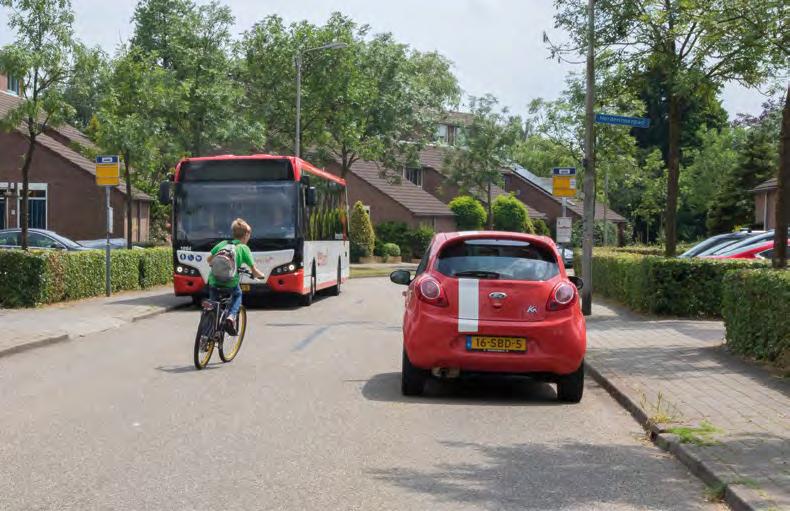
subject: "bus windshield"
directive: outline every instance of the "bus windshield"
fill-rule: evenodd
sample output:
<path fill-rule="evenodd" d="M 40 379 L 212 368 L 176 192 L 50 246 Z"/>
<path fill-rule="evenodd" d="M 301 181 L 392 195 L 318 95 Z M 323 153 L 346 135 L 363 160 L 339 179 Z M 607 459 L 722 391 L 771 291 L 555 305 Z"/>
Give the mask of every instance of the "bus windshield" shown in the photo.
<path fill-rule="evenodd" d="M 252 240 L 274 240 L 293 239 L 296 235 L 298 194 L 298 183 L 291 181 L 243 181 L 215 182 L 192 182 L 180 183 L 176 186 L 175 201 L 176 231 L 176 243 L 190 245 L 194 250 L 207 249 L 217 241 L 232 238 L 230 226 L 234 219 L 242 218 L 252 226 Z"/>

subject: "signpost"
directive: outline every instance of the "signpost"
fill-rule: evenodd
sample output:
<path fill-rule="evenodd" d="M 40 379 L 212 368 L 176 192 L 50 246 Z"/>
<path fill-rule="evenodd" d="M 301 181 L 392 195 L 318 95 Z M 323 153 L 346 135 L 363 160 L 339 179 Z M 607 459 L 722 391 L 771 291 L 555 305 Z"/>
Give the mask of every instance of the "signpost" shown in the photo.
<path fill-rule="evenodd" d="M 576 167 L 556 167 L 552 169 L 553 182 L 552 191 L 553 195 L 562 198 L 562 215 L 556 219 L 556 241 L 560 244 L 571 243 L 571 229 L 572 223 L 571 218 L 566 216 L 567 197 L 575 197 L 576 193 Z"/>
<path fill-rule="evenodd" d="M 110 245 L 110 236 L 112 232 L 113 214 L 110 199 L 110 192 L 112 187 L 120 185 L 120 168 L 119 157 L 115 155 L 97 156 L 95 161 L 96 165 L 96 185 L 104 187 L 105 191 L 107 230 L 106 236 L 105 259 L 105 279 L 106 295 L 111 296 L 111 268 Z"/>
<path fill-rule="evenodd" d="M 598 123 L 629 126 L 640 128 L 648 128 L 650 124 L 650 120 L 647 118 L 643 118 L 623 116 L 598 113 L 595 116 L 595 122 Z"/>

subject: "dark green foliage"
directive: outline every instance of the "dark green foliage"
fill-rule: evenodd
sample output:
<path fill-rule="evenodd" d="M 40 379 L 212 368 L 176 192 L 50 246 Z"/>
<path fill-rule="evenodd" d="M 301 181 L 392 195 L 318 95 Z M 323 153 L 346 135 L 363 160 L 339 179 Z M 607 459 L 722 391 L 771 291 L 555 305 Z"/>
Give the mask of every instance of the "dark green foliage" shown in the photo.
<path fill-rule="evenodd" d="M 0 252 L 0 302 L 3 307 L 25 307 L 102 295 L 105 291 L 105 261 L 103 251 L 80 252 L 40 252 L 4 251 Z M 166 284 L 172 280 L 172 251 L 168 247 L 138 250 L 118 250 L 111 252 L 111 286 L 113 291 L 131 290 Z"/>
<path fill-rule="evenodd" d="M 729 273 L 724 279 L 722 295 L 722 315 L 725 321 L 727 346 L 734 351 L 761 359 L 786 363 L 790 362 L 790 287 L 790 272 L 785 270 L 746 270 Z"/>
<path fill-rule="evenodd" d="M 601 250 L 593 254 L 593 279 L 595 292 L 618 301 L 636 310 L 665 315 L 688 317 L 720 317 L 722 313 L 722 281 L 730 271 L 747 268 L 764 268 L 767 264 L 762 261 L 716 260 L 699 258 L 683 259 Z M 574 267 L 580 268 L 578 256 Z"/>
<path fill-rule="evenodd" d="M 386 257 L 401 257 L 401 249 L 397 244 L 393 243 L 385 243 L 383 246 L 382 255 Z"/>
<path fill-rule="evenodd" d="M 487 216 L 486 211 L 481 202 L 472 197 L 467 195 L 463 195 L 454 198 L 449 204 L 449 207 L 455 215 L 456 225 L 459 230 L 478 230 L 483 229 Z"/>
<path fill-rule="evenodd" d="M 546 236 L 551 236 L 551 231 L 549 227 L 545 221 L 541 219 L 537 219 L 532 221 L 533 226 L 535 234 Z"/>
<path fill-rule="evenodd" d="M 434 235 L 434 231 L 432 228 L 425 226 L 409 231 L 406 236 L 410 255 L 414 257 L 422 257 L 430 242 Z"/>
<path fill-rule="evenodd" d="M 532 232 L 534 231 L 527 209 L 523 202 L 511 195 L 501 195 L 493 201 L 493 216 L 494 228 L 497 230 L 519 232 Z"/>

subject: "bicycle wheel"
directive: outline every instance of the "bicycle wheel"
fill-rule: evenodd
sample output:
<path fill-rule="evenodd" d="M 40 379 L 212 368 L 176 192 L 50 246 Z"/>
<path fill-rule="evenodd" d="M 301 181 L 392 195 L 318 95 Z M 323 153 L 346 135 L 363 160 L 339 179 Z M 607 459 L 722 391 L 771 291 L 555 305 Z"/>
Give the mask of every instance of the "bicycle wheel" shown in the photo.
<path fill-rule="evenodd" d="M 206 367 L 210 359 L 214 349 L 213 330 L 214 313 L 205 312 L 202 312 L 194 344 L 194 364 L 196 369 L 200 370 Z"/>
<path fill-rule="evenodd" d="M 232 336 L 226 332 L 223 340 L 219 346 L 219 356 L 223 362 L 229 362 L 234 359 L 240 349 L 243 342 L 246 330 L 247 318 L 245 306 L 241 306 L 238 314 L 237 323 L 237 336 Z"/>

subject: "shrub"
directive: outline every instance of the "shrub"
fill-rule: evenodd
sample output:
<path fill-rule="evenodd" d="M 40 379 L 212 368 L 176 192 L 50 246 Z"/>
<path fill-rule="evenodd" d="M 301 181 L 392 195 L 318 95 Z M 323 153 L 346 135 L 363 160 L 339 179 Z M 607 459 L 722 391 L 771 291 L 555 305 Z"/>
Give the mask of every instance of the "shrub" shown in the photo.
<path fill-rule="evenodd" d="M 408 246 L 411 256 L 421 258 L 431 241 L 434 235 L 434 230 L 431 228 L 426 226 L 422 226 L 418 228 L 408 231 L 407 236 Z"/>
<path fill-rule="evenodd" d="M 392 243 L 387 243 L 383 245 L 383 255 L 389 257 L 397 257 L 401 256 L 401 251 L 400 247 L 396 244 Z"/>
<path fill-rule="evenodd" d="M 105 292 L 105 253 L 97 250 L 80 252 L 36 251 L 32 252 L 12 251 L 0 251 L 0 305 L 7 307 L 34 306 L 39 304 L 78 299 L 100 295 Z M 111 287 L 113 291 L 129 290 L 165 284 L 172 279 L 172 251 L 168 247 L 139 250 L 115 250 L 111 252 Z"/>
<path fill-rule="evenodd" d="M 455 215 L 456 225 L 459 230 L 478 230 L 483 229 L 487 218 L 486 210 L 480 202 L 471 196 L 457 196 L 449 203 L 449 207 Z"/>
<path fill-rule="evenodd" d="M 722 314 L 726 329 L 726 344 L 733 351 L 769 361 L 779 361 L 784 364 L 790 363 L 790 324 L 787 320 L 790 315 L 790 271 L 782 270 L 761 269 L 731 272 L 724 277 L 722 296 Z"/>
<path fill-rule="evenodd" d="M 623 253 L 610 250 L 598 250 L 594 253 L 592 262 L 593 286 L 595 292 L 618 301 L 636 310 L 660 314 L 690 317 L 717 317 L 721 316 L 722 282 L 726 274 L 732 271 L 745 268 L 766 267 L 765 261 L 718 260 L 697 258 L 685 259 Z M 578 255 L 575 262 L 575 269 L 580 270 L 580 260 Z"/>
<path fill-rule="evenodd" d="M 525 232 L 533 232 L 534 230 L 525 205 L 518 199 L 511 195 L 501 195 L 494 200 L 492 207 L 494 228 L 502 231 Z"/>
<path fill-rule="evenodd" d="M 551 236 L 551 231 L 549 227 L 545 221 L 541 219 L 537 219 L 532 221 L 533 226 L 535 234 L 546 236 Z"/>
<path fill-rule="evenodd" d="M 351 247 L 351 255 L 352 259 L 357 260 L 361 257 L 369 257 L 373 252 L 375 241 L 375 233 L 370 218 L 361 202 L 357 201 L 352 210 L 350 220 L 350 230 L 349 235 Z"/>

